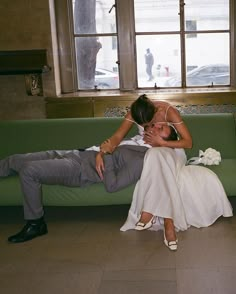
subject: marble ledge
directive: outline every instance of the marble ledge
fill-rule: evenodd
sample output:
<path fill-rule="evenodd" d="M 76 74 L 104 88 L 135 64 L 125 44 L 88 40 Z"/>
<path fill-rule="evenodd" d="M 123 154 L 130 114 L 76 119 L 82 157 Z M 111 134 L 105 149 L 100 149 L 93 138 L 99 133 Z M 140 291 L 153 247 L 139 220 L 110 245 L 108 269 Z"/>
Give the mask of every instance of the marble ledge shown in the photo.
<path fill-rule="evenodd" d="M 105 91 L 81 91 L 72 93 L 62 94 L 56 97 L 45 97 L 45 101 L 49 103 L 74 102 L 80 101 L 81 102 L 86 101 L 97 102 L 101 101 L 105 102 L 110 101 L 118 102 L 126 101 L 131 102 L 137 98 L 140 95 L 146 93 L 152 100 L 165 100 L 170 102 L 175 105 L 180 104 L 189 105 L 210 104 L 236 104 L 236 88 L 208 88 L 176 89 L 148 90 L 128 91 L 109 90 Z"/>

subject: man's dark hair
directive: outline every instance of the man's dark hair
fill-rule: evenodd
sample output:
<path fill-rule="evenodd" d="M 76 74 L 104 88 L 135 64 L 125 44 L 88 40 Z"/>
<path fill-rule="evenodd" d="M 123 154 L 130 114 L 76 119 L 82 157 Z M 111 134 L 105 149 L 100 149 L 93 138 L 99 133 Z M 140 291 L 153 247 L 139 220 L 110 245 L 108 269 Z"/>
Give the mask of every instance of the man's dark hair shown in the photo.
<path fill-rule="evenodd" d="M 153 118 L 156 111 L 156 108 L 154 104 L 146 95 L 147 94 L 144 94 L 140 96 L 139 97 L 137 100 L 132 103 L 131 108 L 131 113 L 132 117 L 137 124 L 142 125 L 146 123 L 149 123 Z"/>
<path fill-rule="evenodd" d="M 170 131 L 171 129 L 170 135 L 164 140 L 169 141 L 174 141 L 179 139 L 177 138 L 179 138 L 177 133 L 174 127 L 170 125 Z"/>

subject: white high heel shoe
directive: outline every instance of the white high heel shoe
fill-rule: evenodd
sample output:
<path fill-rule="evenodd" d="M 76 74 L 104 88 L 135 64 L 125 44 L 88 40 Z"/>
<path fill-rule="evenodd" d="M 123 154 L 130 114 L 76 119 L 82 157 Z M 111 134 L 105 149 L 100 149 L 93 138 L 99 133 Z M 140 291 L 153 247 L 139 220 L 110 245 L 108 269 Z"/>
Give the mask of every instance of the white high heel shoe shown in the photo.
<path fill-rule="evenodd" d="M 177 239 L 173 241 L 169 241 L 167 240 L 165 234 L 165 230 L 164 232 L 164 244 L 172 251 L 176 251 L 178 246 L 178 239 Z"/>
<path fill-rule="evenodd" d="M 135 230 L 141 231 L 144 230 L 151 228 L 152 226 L 156 221 L 156 216 L 152 216 L 152 217 L 149 222 L 145 224 L 139 221 L 135 226 Z"/>

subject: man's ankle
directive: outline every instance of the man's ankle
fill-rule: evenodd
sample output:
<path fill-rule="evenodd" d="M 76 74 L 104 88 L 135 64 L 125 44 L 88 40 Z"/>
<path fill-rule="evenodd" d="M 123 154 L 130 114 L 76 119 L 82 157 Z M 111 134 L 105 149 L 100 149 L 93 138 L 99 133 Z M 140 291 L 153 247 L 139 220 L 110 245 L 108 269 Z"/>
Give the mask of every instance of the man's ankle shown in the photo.
<path fill-rule="evenodd" d="M 32 224 L 37 224 L 37 225 L 45 222 L 43 215 L 42 217 L 36 219 L 32 219 L 26 220 L 27 223 Z"/>

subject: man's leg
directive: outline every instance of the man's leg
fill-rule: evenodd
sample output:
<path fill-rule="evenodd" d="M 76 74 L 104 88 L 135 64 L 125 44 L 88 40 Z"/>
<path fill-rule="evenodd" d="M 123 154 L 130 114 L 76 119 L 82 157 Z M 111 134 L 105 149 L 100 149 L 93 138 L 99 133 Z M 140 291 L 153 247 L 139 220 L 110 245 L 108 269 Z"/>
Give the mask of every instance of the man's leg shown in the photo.
<path fill-rule="evenodd" d="M 47 227 L 43 217 L 44 213 L 42 201 L 42 184 L 54 185 L 55 184 L 70 186 L 80 186 L 81 182 L 80 165 L 80 161 L 72 158 L 65 158 L 61 159 L 39 160 L 37 161 L 25 162 L 19 173 L 22 189 L 24 196 L 24 217 L 27 222 L 23 229 L 15 235 L 9 237 L 7 241 L 14 243 L 22 242 L 30 240 L 36 237 L 47 233 Z"/>
<path fill-rule="evenodd" d="M 45 151 L 37 152 L 22 154 L 17 154 L 9 156 L 7 158 L 0 160 L 0 177 L 6 177 L 10 175 L 15 173 L 19 173 L 22 167 L 25 163 L 30 161 L 45 160 L 59 158 L 61 158 L 71 151 L 63 151 L 51 150 L 49 151 Z"/>
<path fill-rule="evenodd" d="M 42 184 L 52 185 L 81 186 L 81 167 L 80 162 L 69 158 L 64 158 L 62 159 L 57 159 L 29 162 L 24 165 L 19 174 L 21 183 L 22 191 L 24 195 L 24 216 L 26 220 L 39 218 L 43 216 L 42 195 Z"/>
<path fill-rule="evenodd" d="M 150 66 L 150 78 L 153 79 L 152 66 Z"/>

